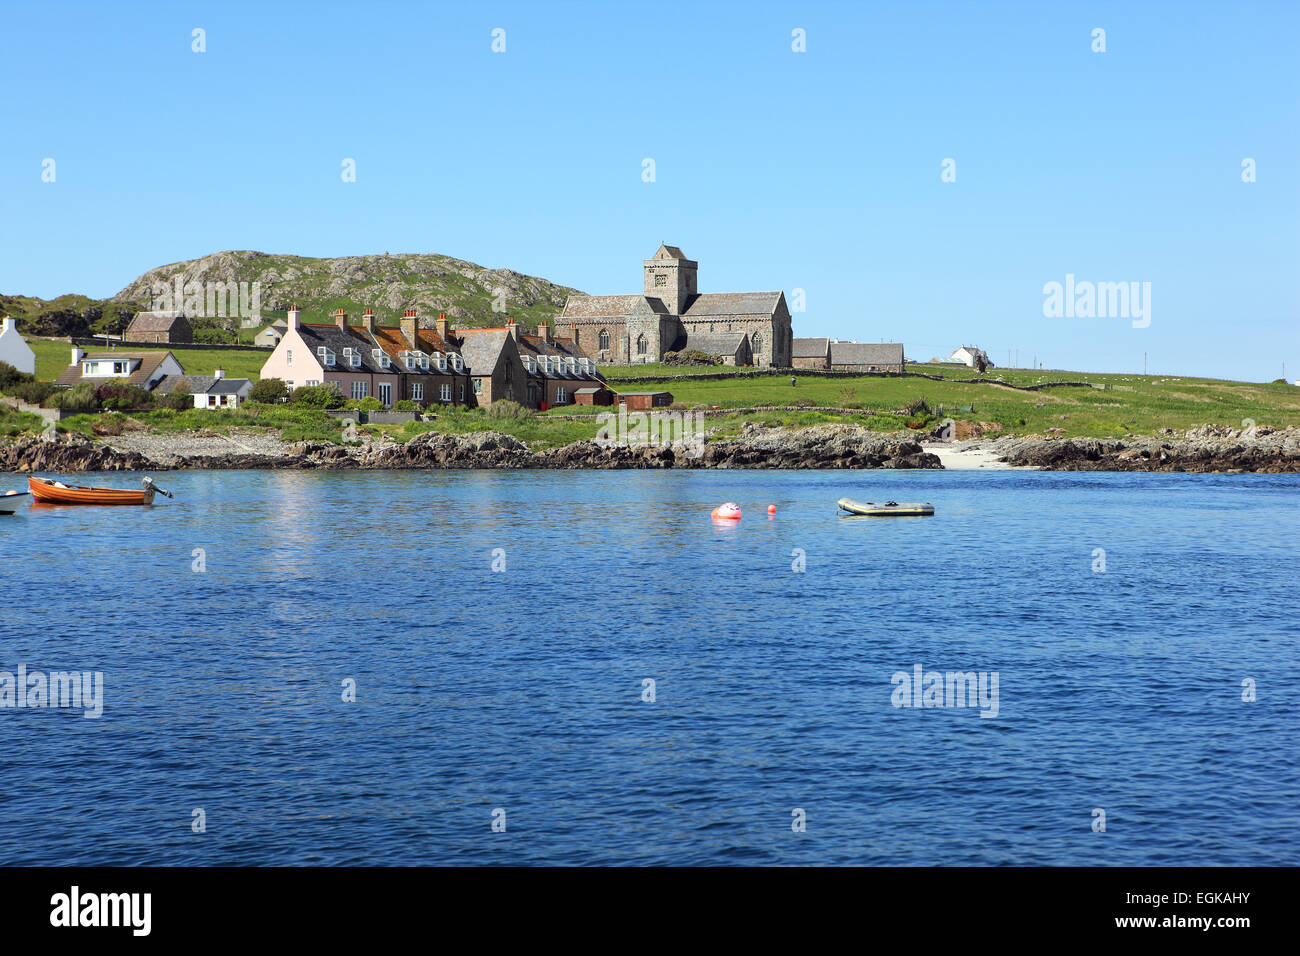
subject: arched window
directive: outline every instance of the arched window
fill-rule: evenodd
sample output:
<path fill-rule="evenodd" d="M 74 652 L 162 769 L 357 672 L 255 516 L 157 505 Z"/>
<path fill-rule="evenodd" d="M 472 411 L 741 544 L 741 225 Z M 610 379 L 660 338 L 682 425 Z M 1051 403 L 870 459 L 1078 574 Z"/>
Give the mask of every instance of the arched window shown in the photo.
<path fill-rule="evenodd" d="M 642 334 L 637 337 L 636 348 L 637 354 L 643 355 L 647 353 L 648 343 L 646 336 Z"/>
<path fill-rule="evenodd" d="M 761 334 L 755 332 L 752 338 L 752 348 L 754 360 L 756 363 L 758 361 L 762 350 L 762 346 L 763 342 Z"/>
<path fill-rule="evenodd" d="M 598 344 L 598 348 L 601 350 L 608 350 L 610 347 L 610 332 L 606 329 L 601 329 L 599 333 Z"/>

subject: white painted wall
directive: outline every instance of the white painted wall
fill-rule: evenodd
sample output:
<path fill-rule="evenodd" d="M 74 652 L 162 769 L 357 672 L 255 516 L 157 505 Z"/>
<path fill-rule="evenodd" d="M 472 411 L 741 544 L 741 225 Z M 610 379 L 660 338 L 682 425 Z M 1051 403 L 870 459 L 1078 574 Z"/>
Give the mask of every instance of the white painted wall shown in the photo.
<path fill-rule="evenodd" d="M 21 372 L 35 374 L 35 354 L 18 331 L 15 319 L 5 318 L 0 326 L 0 360 L 9 364 Z"/>

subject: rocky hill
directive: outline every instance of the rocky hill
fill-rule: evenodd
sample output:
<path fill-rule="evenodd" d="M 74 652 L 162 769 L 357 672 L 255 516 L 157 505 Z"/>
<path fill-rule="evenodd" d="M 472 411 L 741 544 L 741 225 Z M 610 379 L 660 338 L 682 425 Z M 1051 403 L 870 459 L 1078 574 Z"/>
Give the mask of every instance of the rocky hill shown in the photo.
<path fill-rule="evenodd" d="M 281 317 L 290 304 L 297 303 L 307 321 L 325 321 L 337 307 L 358 318 L 367 307 L 373 309 L 381 324 L 395 324 L 405 309 L 415 308 L 428 317 L 444 312 L 459 326 L 501 325 L 504 314 L 526 326 L 549 320 L 561 310 L 571 289 L 511 270 L 489 268 L 438 254 L 386 254 L 336 258 L 314 258 L 247 251 L 227 251 L 158 267 L 138 277 L 110 299 L 100 300 L 70 294 L 51 300 L 0 294 L 0 313 L 15 317 L 25 335 L 79 335 L 122 332 L 135 312 L 164 304 L 154 300 L 156 283 L 175 290 L 176 279 L 204 284 L 260 283 L 261 310 L 266 321 Z M 208 317 L 195 323 L 198 341 L 235 341 L 239 320 Z"/>
<path fill-rule="evenodd" d="M 178 275 L 187 283 L 260 282 L 262 309 L 280 313 L 296 302 L 306 319 L 324 321 L 331 311 L 341 307 L 354 317 L 371 307 L 381 323 L 395 323 L 405 309 L 414 308 L 427 315 L 444 312 L 460 325 L 488 325 L 502 322 L 502 311 L 493 309 L 494 300 L 511 318 L 530 326 L 559 312 L 572 289 L 510 270 L 486 268 L 475 263 L 435 254 L 386 254 L 324 259 L 246 251 L 224 251 L 198 259 L 162 266 L 143 274 L 110 300 L 119 304 L 148 304 L 156 282 L 173 289 Z"/>

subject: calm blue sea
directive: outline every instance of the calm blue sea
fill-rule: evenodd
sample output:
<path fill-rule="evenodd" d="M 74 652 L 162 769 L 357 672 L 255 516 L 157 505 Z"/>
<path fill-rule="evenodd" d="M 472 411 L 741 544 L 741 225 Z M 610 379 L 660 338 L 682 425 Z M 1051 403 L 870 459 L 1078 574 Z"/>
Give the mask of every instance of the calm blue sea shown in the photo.
<path fill-rule="evenodd" d="M 148 509 L 34 508 L 0 520 L 0 671 L 103 671 L 103 717 L 47 708 L 0 708 L 0 864 L 1300 864 L 1300 631 L 1295 593 L 1300 552 L 1300 477 L 983 472 L 633 472 L 181 473 L 156 476 L 176 497 Z M 997 673 L 997 707 L 895 707 L 895 673 Z M 834 502 L 840 497 L 932 501 L 932 519 L 839 519 Z M 739 525 L 715 527 L 708 510 L 729 499 L 746 509 Z M 135 486 L 136 476 L 102 475 L 94 483 Z"/>

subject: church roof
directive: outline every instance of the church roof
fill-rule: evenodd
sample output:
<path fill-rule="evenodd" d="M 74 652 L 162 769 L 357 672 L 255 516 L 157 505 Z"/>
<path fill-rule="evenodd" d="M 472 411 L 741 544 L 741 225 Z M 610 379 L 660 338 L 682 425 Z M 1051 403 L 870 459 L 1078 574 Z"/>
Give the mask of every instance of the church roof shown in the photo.
<path fill-rule="evenodd" d="M 685 319 L 714 315 L 761 315 L 770 316 L 775 312 L 782 295 L 780 291 L 770 292 L 726 293 L 707 293 L 696 296 L 682 315 Z"/>
<path fill-rule="evenodd" d="M 662 244 L 661 245 L 653 258 L 660 259 L 667 258 L 672 259 L 689 261 L 679 247 Z"/>
<path fill-rule="evenodd" d="M 660 298 L 637 295 L 613 295 L 593 296 L 574 293 L 570 295 L 561 314 L 561 318 L 587 318 L 620 317 L 635 314 L 667 314 L 667 309 Z"/>
<path fill-rule="evenodd" d="M 698 333 L 688 332 L 685 348 L 689 350 L 696 350 L 711 355 L 719 355 L 734 356 L 740 349 L 746 338 L 745 333 Z"/>
<path fill-rule="evenodd" d="M 830 362 L 832 366 L 841 365 L 883 365 L 890 364 L 901 365 L 904 360 L 904 349 L 902 343 L 864 343 L 830 342 Z"/>
<path fill-rule="evenodd" d="M 792 341 L 792 357 L 799 358 L 826 358 L 828 353 L 829 339 L 825 337 L 817 337 L 803 338 L 795 337 Z"/>

